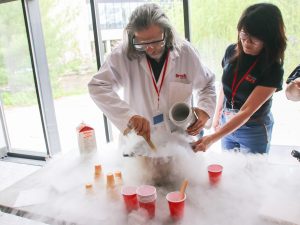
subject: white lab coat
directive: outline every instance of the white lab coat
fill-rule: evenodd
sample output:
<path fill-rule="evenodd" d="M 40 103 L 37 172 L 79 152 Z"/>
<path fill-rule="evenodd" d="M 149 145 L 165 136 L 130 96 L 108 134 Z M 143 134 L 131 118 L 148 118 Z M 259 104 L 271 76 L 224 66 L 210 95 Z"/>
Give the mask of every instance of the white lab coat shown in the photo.
<path fill-rule="evenodd" d="M 214 75 L 201 63 L 198 52 L 185 40 L 181 49 L 173 49 L 170 53 L 165 78 L 161 90 L 158 105 L 158 99 L 147 62 L 145 55 L 135 60 L 129 60 L 121 45 L 115 48 L 97 73 L 93 77 L 88 85 L 90 94 L 95 103 L 122 133 L 126 128 L 129 120 L 133 115 L 140 115 L 148 119 L 153 129 L 153 116 L 163 112 L 167 131 L 170 130 L 168 116 L 169 110 L 174 103 L 179 102 L 185 102 L 191 105 L 191 97 L 194 93 L 194 106 L 204 110 L 212 119 L 215 110 L 216 96 L 214 82 Z M 122 100 L 116 91 L 122 87 L 124 88 L 124 99 Z M 162 81 L 162 73 L 157 83 L 158 89 Z M 211 126 L 211 120 L 205 125 Z"/>

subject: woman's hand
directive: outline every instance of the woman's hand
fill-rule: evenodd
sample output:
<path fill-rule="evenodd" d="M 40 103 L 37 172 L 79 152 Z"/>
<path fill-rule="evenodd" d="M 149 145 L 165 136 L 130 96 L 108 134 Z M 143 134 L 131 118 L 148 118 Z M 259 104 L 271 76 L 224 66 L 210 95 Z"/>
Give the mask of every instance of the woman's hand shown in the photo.
<path fill-rule="evenodd" d="M 193 151 L 196 152 L 200 151 L 204 152 L 215 142 L 213 136 L 211 135 L 207 135 L 209 136 L 205 136 L 198 140 L 199 141 L 194 142 L 191 144 L 192 146 Z"/>
<path fill-rule="evenodd" d="M 205 124 L 209 118 L 208 114 L 204 111 L 198 108 L 194 107 L 193 107 L 192 111 L 193 110 L 195 114 L 197 119 L 196 122 L 189 126 L 186 131 L 187 131 L 188 134 L 191 135 L 195 136 L 199 134 L 202 129 L 203 129 Z"/>
<path fill-rule="evenodd" d="M 220 112 L 216 112 L 216 114 L 213 120 L 212 126 L 214 130 L 214 131 L 218 131 L 219 130 L 221 126 L 220 122 L 220 118 L 222 113 Z"/>
<path fill-rule="evenodd" d="M 221 115 L 222 117 L 223 109 L 224 95 L 222 86 L 221 84 L 219 95 L 218 101 L 215 113 L 213 120 L 212 126 L 215 132 L 219 130 L 221 126 L 220 121 Z"/>

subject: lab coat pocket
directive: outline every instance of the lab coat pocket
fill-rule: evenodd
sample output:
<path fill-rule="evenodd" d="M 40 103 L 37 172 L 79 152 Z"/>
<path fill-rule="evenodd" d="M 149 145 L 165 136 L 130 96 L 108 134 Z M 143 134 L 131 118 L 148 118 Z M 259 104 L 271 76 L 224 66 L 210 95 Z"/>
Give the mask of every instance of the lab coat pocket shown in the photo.
<path fill-rule="evenodd" d="M 188 83 L 173 82 L 170 82 L 169 91 L 169 106 L 171 106 L 176 103 L 179 102 L 184 102 L 189 103 L 191 99 L 192 93 L 192 84 L 190 83 L 186 84 Z"/>

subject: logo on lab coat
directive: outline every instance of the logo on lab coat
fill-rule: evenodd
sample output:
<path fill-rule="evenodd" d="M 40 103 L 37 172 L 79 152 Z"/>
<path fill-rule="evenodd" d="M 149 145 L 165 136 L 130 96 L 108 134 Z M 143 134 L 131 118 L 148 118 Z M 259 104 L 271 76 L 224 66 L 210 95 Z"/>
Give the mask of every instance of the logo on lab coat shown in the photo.
<path fill-rule="evenodd" d="M 176 74 L 176 78 L 183 79 L 187 79 L 187 75 L 185 74 Z"/>

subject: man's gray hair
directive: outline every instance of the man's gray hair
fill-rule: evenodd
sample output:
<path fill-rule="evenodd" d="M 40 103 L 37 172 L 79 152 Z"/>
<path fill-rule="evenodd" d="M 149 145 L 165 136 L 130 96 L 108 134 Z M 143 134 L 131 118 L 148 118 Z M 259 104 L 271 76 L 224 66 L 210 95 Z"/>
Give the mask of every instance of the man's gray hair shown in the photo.
<path fill-rule="evenodd" d="M 164 30 L 165 34 L 166 47 L 170 49 L 177 48 L 181 48 L 183 40 L 178 36 L 175 30 L 171 24 L 167 16 L 157 4 L 143 4 L 145 5 L 138 6 L 132 13 L 129 19 L 129 23 L 127 25 L 124 30 L 123 37 L 124 49 L 129 59 L 133 59 L 137 58 L 145 53 L 136 50 L 133 45 L 132 41 L 134 37 L 134 33 L 148 28 L 152 25 L 156 25 L 160 27 Z"/>

